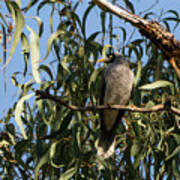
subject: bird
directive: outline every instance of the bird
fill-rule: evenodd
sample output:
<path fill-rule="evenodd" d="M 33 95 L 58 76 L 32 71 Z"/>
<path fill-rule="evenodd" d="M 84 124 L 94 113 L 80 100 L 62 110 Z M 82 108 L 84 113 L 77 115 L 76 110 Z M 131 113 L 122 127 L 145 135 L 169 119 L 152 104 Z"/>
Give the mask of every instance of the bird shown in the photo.
<path fill-rule="evenodd" d="M 106 57 L 98 60 L 98 63 L 102 62 L 107 63 L 107 67 L 102 78 L 102 82 L 100 102 L 101 105 L 126 105 L 129 101 L 133 87 L 134 79 L 134 75 L 129 66 L 129 64 L 125 57 L 119 53 L 111 53 L 106 55 L 108 56 Z M 115 151 L 115 144 L 116 142 L 115 137 L 116 133 L 116 129 L 119 123 L 125 112 L 126 111 L 120 110 L 111 110 L 107 109 L 105 110 L 101 110 L 100 113 L 100 136 L 98 145 L 97 150 L 97 154 L 101 157 L 105 159 L 107 159 L 113 155 Z"/>

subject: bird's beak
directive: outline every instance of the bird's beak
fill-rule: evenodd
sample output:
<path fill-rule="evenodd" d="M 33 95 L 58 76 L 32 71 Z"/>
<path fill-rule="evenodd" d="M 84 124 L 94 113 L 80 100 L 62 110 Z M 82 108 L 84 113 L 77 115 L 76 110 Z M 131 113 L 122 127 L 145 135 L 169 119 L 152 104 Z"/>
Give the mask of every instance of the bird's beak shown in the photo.
<path fill-rule="evenodd" d="M 107 60 L 107 58 L 102 58 L 98 60 L 97 63 L 106 62 Z"/>

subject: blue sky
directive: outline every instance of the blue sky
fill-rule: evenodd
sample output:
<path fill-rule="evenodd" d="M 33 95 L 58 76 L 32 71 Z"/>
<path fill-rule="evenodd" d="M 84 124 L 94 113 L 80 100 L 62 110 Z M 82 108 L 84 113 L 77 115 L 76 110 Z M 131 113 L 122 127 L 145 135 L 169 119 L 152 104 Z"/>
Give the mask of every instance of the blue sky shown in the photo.
<path fill-rule="evenodd" d="M 20 42 L 15 52 L 11 61 L 6 69 L 6 79 L 4 79 L 3 71 L 0 71 L 0 119 L 4 116 L 8 109 L 8 108 L 12 106 L 18 97 L 19 93 L 18 89 L 14 87 L 11 81 L 11 77 L 14 72 L 23 72 L 24 66 L 24 61 L 21 52 Z M 40 44 L 41 58 L 45 56 L 45 51 L 48 38 L 50 34 L 49 25 L 49 19 L 50 7 L 46 5 L 40 12 L 40 17 L 44 23 L 44 30 L 42 38 L 40 40 Z M 157 16 L 152 18 L 157 19 L 160 14 L 168 10 L 173 10 L 180 11 L 180 0 L 159 0 L 159 2 L 152 10 Z M 100 30 L 100 25 L 99 27 L 100 20 L 99 13 L 99 9 L 97 6 L 90 14 L 88 18 L 87 27 L 87 35 Z M 153 4 L 158 0 L 134 0 L 134 6 L 136 14 L 138 14 L 145 9 L 149 8 Z M 28 23 L 33 29 L 37 29 L 37 25 L 35 21 L 28 17 L 31 16 L 36 16 L 36 7 L 30 9 L 26 15 L 25 13 L 26 19 L 26 23 Z M 89 1 L 84 0 L 79 5 L 77 13 L 82 16 L 84 12 L 88 5 Z M 6 14 L 7 11 L 2 0 L 0 3 L 0 10 L 2 14 Z M 180 40 L 180 27 L 178 27 L 174 33 L 176 38 Z M 129 35 L 133 29 L 129 23 L 127 23 L 123 26 L 128 30 Z M 118 19 L 114 15 L 114 24 L 123 24 L 123 20 Z M 57 24 L 56 22 L 60 19 L 56 16 L 54 16 L 54 32 Z M 52 60 L 56 57 L 51 53 L 47 60 Z M 5 93 L 4 86 L 4 80 L 7 85 L 7 90 Z M 23 0 L 21 5 L 24 6 L 27 1 Z M 125 7 L 123 3 L 119 0 L 119 4 L 124 7 Z M 2 59 L 2 50 L 1 48 L 0 57 Z M 136 36 L 140 36 L 137 30 Z M 29 71 L 31 74 L 31 70 L 29 67 Z M 121 43 L 121 38 L 120 41 Z"/>

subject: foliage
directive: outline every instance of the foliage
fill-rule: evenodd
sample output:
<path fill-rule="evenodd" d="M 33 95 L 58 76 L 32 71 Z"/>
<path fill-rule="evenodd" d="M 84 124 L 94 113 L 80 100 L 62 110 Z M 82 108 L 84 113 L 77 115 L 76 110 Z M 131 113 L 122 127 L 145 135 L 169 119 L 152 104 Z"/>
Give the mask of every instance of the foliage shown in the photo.
<path fill-rule="evenodd" d="M 103 46 L 106 42 L 104 38 L 112 37 L 112 43 L 119 42 L 118 37 L 122 37 L 123 47 L 119 47 L 125 56 L 135 60 L 130 62 L 135 75 L 135 88 L 130 103 L 138 106 L 147 107 L 163 103 L 168 95 L 172 95 L 174 105 L 180 108 L 179 82 L 175 73 L 171 67 L 164 62 L 161 52 L 148 40 L 133 34 L 129 35 L 126 29 L 126 24 L 121 24 L 116 32 L 113 22 L 109 24 L 115 32 L 109 36 L 107 21 L 108 13 L 103 11 L 99 12 L 100 16 L 99 23 L 102 31 L 94 31 L 92 35 L 87 33 L 89 15 L 96 7 L 90 2 L 82 17 L 76 11 L 82 2 L 78 1 L 58 0 L 52 1 L 46 0 L 41 2 L 37 1 L 30 1 L 26 7 L 20 9 L 20 1 L 4 1 L 9 12 L 12 22 L 8 24 L 5 16 L 0 12 L 1 24 L 1 37 L 4 50 L 3 59 L 3 68 L 7 67 L 19 42 L 21 42 L 22 51 L 25 66 L 22 72 L 15 72 L 12 77 L 12 83 L 19 89 L 20 94 L 18 99 L 1 120 L 0 159 L 1 166 L 0 171 L 1 178 L 18 179 L 59 179 L 130 179 L 162 179 L 166 177 L 170 179 L 180 179 L 180 145 L 179 124 L 180 118 L 168 112 L 161 112 L 144 114 L 140 113 L 127 113 L 118 128 L 117 143 L 117 151 L 113 158 L 107 161 L 102 161 L 96 154 L 96 146 L 99 133 L 99 112 L 81 112 L 73 111 L 61 105 L 45 99 L 37 100 L 34 93 L 38 89 L 59 97 L 66 102 L 78 106 L 97 105 L 99 101 L 102 68 L 96 69 L 96 61 L 103 51 Z M 40 60 L 40 48 L 39 41 L 43 38 L 44 26 L 40 13 L 42 9 L 47 6 L 52 8 L 49 18 L 49 24 L 51 33 L 47 42 L 47 47 L 43 64 Z M 179 24 L 179 14 L 174 10 L 169 10 L 159 18 L 170 30 L 176 28 Z M 37 8 L 37 16 L 31 18 L 38 23 L 38 32 L 26 24 L 25 14 L 35 7 Z M 124 0 L 126 6 L 131 12 L 136 11 L 132 2 Z M 153 13 L 152 8 L 142 13 L 143 18 L 149 18 Z M 8 57 L 6 61 L 8 41 L 12 36 L 13 40 Z M 47 60 L 51 52 L 55 54 L 56 60 Z M 30 72 L 30 60 L 32 68 L 31 78 L 28 79 Z M 170 21 L 175 21 L 174 27 L 171 26 Z M 56 31 L 53 27 L 55 23 L 58 23 Z M 103 171 L 99 168 L 101 163 L 104 167 Z M 26 79 L 25 83 L 18 79 Z M 56 14 L 56 22 L 53 21 Z"/>

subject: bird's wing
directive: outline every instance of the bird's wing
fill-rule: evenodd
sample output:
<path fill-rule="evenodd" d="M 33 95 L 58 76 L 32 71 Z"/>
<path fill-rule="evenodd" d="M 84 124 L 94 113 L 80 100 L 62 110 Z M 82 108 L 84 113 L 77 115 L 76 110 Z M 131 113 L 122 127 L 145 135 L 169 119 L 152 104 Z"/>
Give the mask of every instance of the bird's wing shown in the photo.
<path fill-rule="evenodd" d="M 104 103 L 104 99 L 106 86 L 105 79 L 103 75 L 102 76 L 101 85 L 101 89 L 100 93 L 101 91 L 100 98 L 100 105 L 103 105 Z M 104 127 L 105 129 L 104 124 L 104 112 L 102 111 L 100 111 L 101 126 L 101 131 L 103 131 L 105 130 Z"/>
<path fill-rule="evenodd" d="M 108 116 L 108 118 L 110 119 L 110 123 L 111 122 L 113 123 L 112 126 L 114 126 L 114 123 L 116 121 L 111 120 L 111 117 L 108 115 L 113 113 L 113 111 L 115 112 L 115 116 L 114 114 L 115 117 L 113 117 L 113 119 L 116 118 L 114 119 L 116 119 L 118 115 L 118 111 L 117 110 L 101 110 L 100 112 L 101 126 L 101 133 L 102 131 L 104 135 L 107 134 L 108 134 L 109 137 L 109 133 L 112 133 L 112 129 L 110 130 L 109 131 L 105 124 L 105 121 L 107 117 L 106 117 L 104 116 Z M 100 105 L 104 105 L 104 97 L 106 92 L 105 91 L 107 86 L 105 80 L 104 76 L 102 76 L 101 88 L 100 101 Z"/>
<path fill-rule="evenodd" d="M 98 150 L 98 155 L 102 156 L 106 158 L 107 158 L 113 154 L 115 150 L 115 129 L 118 123 L 118 120 L 119 118 L 120 120 L 124 113 L 124 111 L 111 110 L 102 110 L 104 111 L 100 111 L 101 129 L 101 133 L 99 141 Z M 100 103 L 102 106 L 104 103 L 104 98 L 105 94 L 106 84 L 104 76 L 102 76 L 101 86 Z M 110 122 L 113 122 L 111 130 L 107 130 L 107 128 L 105 124 L 106 117 L 104 116 L 108 116 Z M 109 112 L 111 115 L 112 111 L 115 111 L 116 113 L 116 115 L 115 120 L 110 119 L 112 118 L 109 116 Z M 113 118 L 114 119 L 114 116 Z"/>

